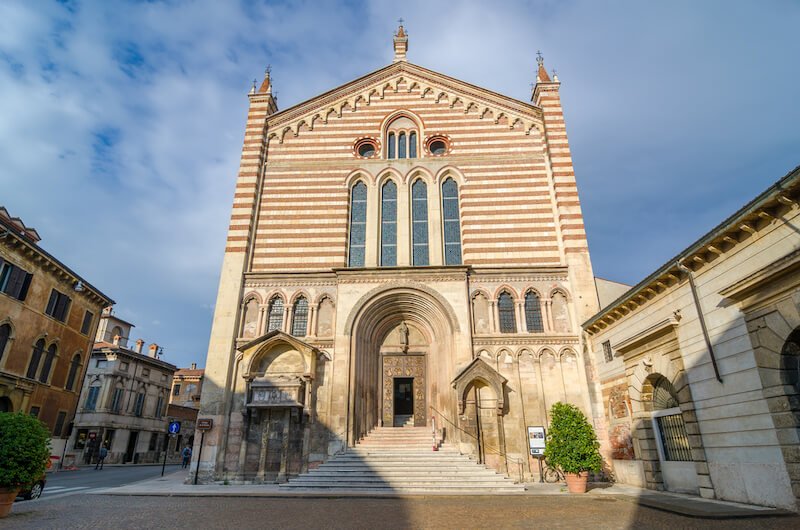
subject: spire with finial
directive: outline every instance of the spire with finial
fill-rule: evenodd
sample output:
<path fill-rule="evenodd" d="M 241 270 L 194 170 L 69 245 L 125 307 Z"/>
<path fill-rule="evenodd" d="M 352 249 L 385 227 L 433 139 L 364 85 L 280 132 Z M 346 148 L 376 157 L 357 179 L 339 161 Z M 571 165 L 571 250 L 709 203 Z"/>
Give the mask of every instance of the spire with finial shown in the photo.
<path fill-rule="evenodd" d="M 544 60 L 541 51 L 537 51 L 537 61 L 538 67 L 536 81 L 537 83 L 548 82 L 552 82 L 544 66 Z"/>
<path fill-rule="evenodd" d="M 408 48 L 408 38 L 403 25 L 403 18 L 398 19 L 399 25 L 398 29 L 394 37 L 394 58 L 393 62 L 406 61 L 406 55 Z"/>
<path fill-rule="evenodd" d="M 271 94 L 272 92 L 270 73 L 271 73 L 271 67 L 272 66 L 268 65 L 265 70 L 264 79 L 257 93 L 264 94 Z"/>

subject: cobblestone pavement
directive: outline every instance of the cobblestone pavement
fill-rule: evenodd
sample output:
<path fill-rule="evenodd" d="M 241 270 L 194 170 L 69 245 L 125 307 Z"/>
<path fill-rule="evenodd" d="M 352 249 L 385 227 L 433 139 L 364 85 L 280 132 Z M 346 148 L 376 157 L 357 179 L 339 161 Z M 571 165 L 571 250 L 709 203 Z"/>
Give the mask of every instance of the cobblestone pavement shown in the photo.
<path fill-rule="evenodd" d="M 800 516 L 721 520 L 694 519 L 639 506 L 631 498 L 608 496 L 558 497 L 530 496 L 504 497 L 422 497 L 389 499 L 367 498 L 298 498 L 164 497 L 85 495 L 15 504 L 12 514 L 7 519 L 0 519 L 0 527 L 17 529 L 128 528 L 190 528 L 194 530 L 210 528 L 277 528 L 281 529 L 340 528 L 376 528 L 383 530 L 398 528 L 526 528 L 657 529 L 724 528 L 728 530 L 756 528 L 800 528 Z"/>

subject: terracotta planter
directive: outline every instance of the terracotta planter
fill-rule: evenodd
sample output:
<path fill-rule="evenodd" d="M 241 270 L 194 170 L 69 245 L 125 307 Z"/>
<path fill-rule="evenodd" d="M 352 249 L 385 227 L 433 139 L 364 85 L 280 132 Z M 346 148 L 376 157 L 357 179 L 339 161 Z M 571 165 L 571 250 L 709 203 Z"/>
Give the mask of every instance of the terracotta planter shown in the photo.
<path fill-rule="evenodd" d="M 14 502 L 16 498 L 20 488 L 11 489 L 7 488 L 0 488 L 0 518 L 6 517 L 11 511 Z"/>
<path fill-rule="evenodd" d="M 570 493 L 585 493 L 587 490 L 588 474 L 587 470 L 579 474 L 569 473 L 565 473 L 565 477 L 567 486 Z"/>

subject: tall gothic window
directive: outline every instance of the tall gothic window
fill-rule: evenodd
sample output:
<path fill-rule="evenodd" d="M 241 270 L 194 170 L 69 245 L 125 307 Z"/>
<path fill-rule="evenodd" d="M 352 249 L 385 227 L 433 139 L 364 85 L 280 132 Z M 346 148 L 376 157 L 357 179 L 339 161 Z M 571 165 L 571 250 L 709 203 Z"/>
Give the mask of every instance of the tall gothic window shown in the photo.
<path fill-rule="evenodd" d="M 283 301 L 279 296 L 275 296 L 270 302 L 268 318 L 268 326 L 267 333 L 276 330 L 281 330 L 283 321 L 284 306 Z"/>
<path fill-rule="evenodd" d="M 527 332 L 544 332 L 543 323 L 539 296 L 534 292 L 530 291 L 525 295 L 524 307 Z"/>
<path fill-rule="evenodd" d="M 429 266 L 428 221 L 427 192 L 427 185 L 423 180 L 417 179 L 412 186 L 412 232 L 413 266 Z"/>
<path fill-rule="evenodd" d="M 26 375 L 29 379 L 35 379 L 38 369 L 41 358 L 45 348 L 45 343 L 44 339 L 39 339 L 36 343 L 33 349 L 31 358 Z"/>
<path fill-rule="evenodd" d="M 0 328 L 0 361 L 3 358 L 7 345 L 9 342 L 11 334 L 11 328 L 9 324 L 3 324 Z"/>
<path fill-rule="evenodd" d="M 458 265 L 462 263 L 461 248 L 458 194 L 458 188 L 456 183 L 452 178 L 448 178 L 442 185 L 443 218 L 444 230 L 444 249 L 445 265 Z"/>
<path fill-rule="evenodd" d="M 396 266 L 397 260 L 397 188 L 394 182 L 390 180 L 385 183 L 382 188 L 381 199 L 381 266 Z"/>
<path fill-rule="evenodd" d="M 308 303 L 305 297 L 300 296 L 295 302 L 293 307 L 292 328 L 292 336 L 304 337 L 307 333 L 308 311 Z"/>
<path fill-rule="evenodd" d="M 499 321 L 501 333 L 516 333 L 516 327 L 514 305 L 513 299 L 507 292 L 503 292 L 500 296 L 498 302 Z"/>
<path fill-rule="evenodd" d="M 367 203 L 367 186 L 362 182 L 358 182 L 353 186 L 351 194 L 351 203 L 348 263 L 348 267 L 363 267 L 365 262 L 366 223 Z"/>
<path fill-rule="evenodd" d="M 47 383 L 53 363 L 56 357 L 57 346 L 53 343 L 48 349 L 46 354 L 45 359 L 41 372 L 39 376 L 39 381 L 43 383 Z"/>
<path fill-rule="evenodd" d="M 409 158 L 417 158 L 417 133 L 413 131 L 409 133 Z"/>
<path fill-rule="evenodd" d="M 396 143 L 395 139 L 396 137 L 394 133 L 389 133 L 388 138 L 388 159 L 394 159 L 396 155 Z"/>
<path fill-rule="evenodd" d="M 74 386 L 79 370 L 81 361 L 80 354 L 75 354 L 72 359 L 65 386 L 65 390 L 73 390 Z"/>
<path fill-rule="evenodd" d="M 406 147 L 407 147 L 406 142 L 406 134 L 402 131 L 398 136 L 398 158 L 402 159 L 406 158 L 406 152 L 407 154 Z"/>

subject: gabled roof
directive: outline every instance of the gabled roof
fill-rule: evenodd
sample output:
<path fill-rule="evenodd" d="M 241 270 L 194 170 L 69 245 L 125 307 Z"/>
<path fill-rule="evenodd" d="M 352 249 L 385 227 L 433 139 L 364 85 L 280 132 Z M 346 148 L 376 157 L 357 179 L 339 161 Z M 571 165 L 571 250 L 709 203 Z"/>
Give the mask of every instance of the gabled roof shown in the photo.
<path fill-rule="evenodd" d="M 503 112 L 512 122 L 518 119 L 528 122 L 542 122 L 542 112 L 540 107 L 468 83 L 405 61 L 399 61 L 376 70 L 368 74 L 308 100 L 271 115 L 267 119 L 268 126 L 274 131 L 285 125 L 294 129 L 303 121 L 313 120 L 316 114 L 324 112 L 322 116 L 325 121 L 330 110 L 340 110 L 344 103 L 368 105 L 371 97 L 377 93 L 377 97 L 381 97 L 381 90 L 390 84 L 396 89 L 397 83 L 389 83 L 401 78 L 418 86 L 424 92 L 431 90 L 436 98 L 441 94 L 446 94 L 450 103 L 454 102 L 456 97 L 467 105 L 474 104 L 480 110 L 487 108 Z"/>

